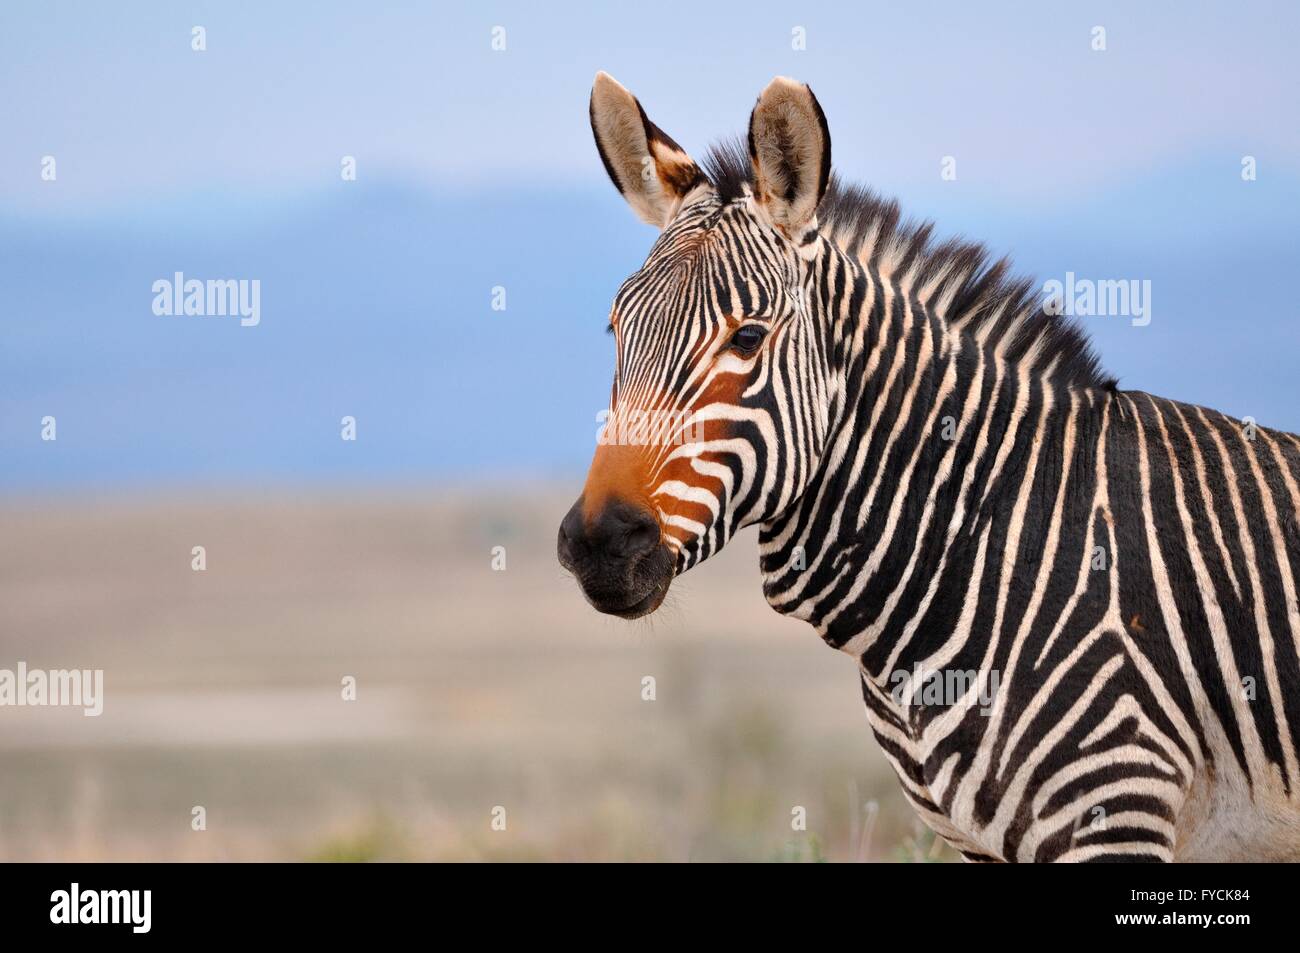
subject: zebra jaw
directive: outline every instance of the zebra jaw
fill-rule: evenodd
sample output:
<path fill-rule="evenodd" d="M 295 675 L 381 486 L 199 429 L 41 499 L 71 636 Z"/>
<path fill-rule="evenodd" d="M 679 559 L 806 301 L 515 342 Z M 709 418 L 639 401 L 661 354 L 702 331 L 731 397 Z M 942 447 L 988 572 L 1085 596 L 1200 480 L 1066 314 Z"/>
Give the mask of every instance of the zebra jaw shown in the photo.
<path fill-rule="evenodd" d="M 671 583 L 671 576 L 654 585 L 650 593 L 636 603 L 623 609 L 614 610 L 604 609 L 592 602 L 593 606 L 608 614 L 630 620 L 640 618 L 650 614 L 659 608 L 666 596 Z M 587 601 L 591 602 L 590 596 Z"/>
<path fill-rule="evenodd" d="M 570 570 L 578 579 L 585 598 L 592 607 L 605 614 L 629 620 L 640 618 L 649 615 L 659 608 L 667 595 L 673 577 L 672 572 L 651 584 L 648 592 L 630 603 L 623 603 L 618 599 L 612 600 L 602 592 L 593 593 L 574 570 Z"/>

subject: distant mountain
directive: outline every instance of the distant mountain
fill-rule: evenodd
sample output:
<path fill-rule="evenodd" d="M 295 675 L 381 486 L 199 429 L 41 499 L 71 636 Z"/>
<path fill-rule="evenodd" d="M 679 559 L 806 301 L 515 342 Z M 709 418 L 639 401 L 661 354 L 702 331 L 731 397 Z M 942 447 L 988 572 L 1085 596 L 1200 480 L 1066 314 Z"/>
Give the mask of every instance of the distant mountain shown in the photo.
<path fill-rule="evenodd" d="M 640 264 L 654 237 L 607 187 L 438 195 L 396 183 L 350 184 L 314 196 L 261 200 L 246 196 L 196 195 L 71 221 L 0 215 L 0 284 L 5 301 L 0 368 L 0 486 L 12 492 L 53 488 L 510 478 L 578 473 L 586 466 L 612 369 L 612 342 L 603 332 L 610 301 L 620 282 Z M 904 207 L 939 219 L 939 233 L 981 238 L 1039 280 L 1065 277 L 1150 279 L 1154 320 L 1141 329 L 1118 317 L 1086 319 L 1108 368 L 1126 385 L 1204 404 L 1300 431 L 1300 391 L 1294 378 L 1297 348 L 1295 211 L 1300 195 L 1295 180 L 1242 183 L 1235 168 L 1215 161 L 1066 202 L 1011 208 L 963 189 L 918 191 Z M 178 272 L 195 279 L 259 280 L 260 324 L 241 328 L 238 317 L 155 315 L 153 284 Z M 344 415 L 357 418 L 357 441 L 339 439 Z M 57 441 L 41 441 L 41 419 L 57 419 Z M 493 287 L 505 288 L 506 310 L 492 310 Z"/>

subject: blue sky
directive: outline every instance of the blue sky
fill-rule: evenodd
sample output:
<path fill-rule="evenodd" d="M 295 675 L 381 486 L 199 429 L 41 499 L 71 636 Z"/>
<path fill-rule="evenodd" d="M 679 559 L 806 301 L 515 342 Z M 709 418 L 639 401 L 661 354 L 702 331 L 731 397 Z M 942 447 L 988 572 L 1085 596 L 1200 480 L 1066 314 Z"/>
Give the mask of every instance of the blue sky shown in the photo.
<path fill-rule="evenodd" d="M 634 90 L 675 138 L 698 151 L 719 134 L 742 129 L 755 94 L 777 72 L 812 83 L 832 121 L 837 162 L 846 173 L 893 187 L 932 180 L 938 155 L 956 155 L 973 187 L 1012 197 L 1040 197 L 1124 180 L 1204 149 L 1256 154 L 1272 172 L 1300 169 L 1300 124 L 1293 122 L 1300 84 L 1294 46 L 1300 12 L 1289 3 L 869 4 L 850 3 L 460 4 L 70 3 L 9 1 L 0 13 L 0 117 L 6 134 L 0 169 L 6 199 L 29 208 L 218 187 L 299 191 L 333 184 L 339 154 L 357 154 L 367 172 L 402 173 L 441 187 L 588 181 L 597 169 L 587 133 L 584 102 L 594 71 L 605 68 Z M 62 155 L 61 186 L 50 191 L 30 174 L 33 154 Z M 207 29 L 207 52 L 190 50 L 190 28 L 197 23 Z M 1107 51 L 1090 49 L 1090 29 L 1105 26 Z M 493 26 L 506 28 L 506 51 L 489 49 Z M 806 51 L 791 50 L 791 30 L 806 29 Z"/>
<path fill-rule="evenodd" d="M 584 468 L 610 373 L 609 343 L 600 333 L 612 292 L 646 252 L 654 234 L 631 216 L 605 180 L 586 121 L 591 76 L 605 68 L 640 96 L 652 118 L 697 155 L 714 139 L 742 130 L 757 92 L 777 73 L 809 81 L 827 111 L 840 173 L 901 197 L 906 209 L 1011 254 L 1027 274 L 1152 279 L 1155 317 L 1147 329 L 1104 318 L 1090 324 L 1106 364 L 1124 383 L 1298 430 L 1295 218 L 1300 205 L 1300 70 L 1293 48 L 1300 16 L 1294 4 L 969 4 L 745 3 L 733 13 L 714 5 L 404 4 L 14 3 L 0 7 L 0 280 L 9 301 L 0 328 L 0 485 L 10 491 L 217 482 L 466 479 L 570 475 Z M 265 318 L 257 329 L 172 321 L 151 314 L 149 283 L 178 269 L 195 276 L 262 278 Z M 50 407 L 60 411 L 57 457 L 31 438 Z M 361 440 L 339 448 L 337 418 L 360 407 Z M 502 283 L 511 295 L 506 313 L 488 311 L 488 289 Z M 341 156 L 357 157 L 358 181 L 340 181 Z M 1241 156 L 1256 157 L 1259 180 L 1241 182 Z M 957 158 L 957 181 L 940 181 L 941 157 Z M 44 155 L 57 158 L 57 181 L 40 180 Z M 206 28 L 206 52 L 190 49 L 192 26 Z M 1106 51 L 1091 49 L 1093 27 L 1105 27 Z M 506 50 L 490 48 L 496 26 L 505 28 Z M 806 50 L 791 49 L 793 29 L 805 31 Z"/>

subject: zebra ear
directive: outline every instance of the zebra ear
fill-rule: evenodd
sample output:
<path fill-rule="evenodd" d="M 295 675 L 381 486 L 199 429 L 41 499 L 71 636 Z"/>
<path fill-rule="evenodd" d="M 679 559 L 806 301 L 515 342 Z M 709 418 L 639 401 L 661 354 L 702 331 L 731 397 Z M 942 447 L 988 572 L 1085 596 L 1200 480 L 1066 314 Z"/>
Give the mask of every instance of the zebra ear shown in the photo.
<path fill-rule="evenodd" d="M 793 239 L 815 226 L 817 207 L 828 186 L 831 157 L 830 135 L 824 114 L 809 86 L 778 76 L 763 91 L 751 115 L 748 139 L 749 150 L 754 169 L 754 189 L 756 201 L 775 225 Z"/>
<path fill-rule="evenodd" d="M 666 227 L 681 206 L 682 200 L 690 191 L 708 182 L 700 169 L 678 144 L 649 120 L 637 99 L 610 75 L 598 71 L 593 86 L 590 104 L 590 121 L 597 146 L 609 177 L 641 219 L 660 228 Z"/>

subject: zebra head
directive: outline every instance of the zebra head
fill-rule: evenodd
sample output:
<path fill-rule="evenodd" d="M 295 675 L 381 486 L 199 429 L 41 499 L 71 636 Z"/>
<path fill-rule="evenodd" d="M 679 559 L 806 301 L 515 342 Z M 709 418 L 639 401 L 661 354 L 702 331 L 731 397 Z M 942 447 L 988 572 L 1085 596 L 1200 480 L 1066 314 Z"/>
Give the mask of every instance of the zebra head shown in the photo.
<path fill-rule="evenodd" d="M 596 143 L 609 177 L 640 218 L 662 230 L 643 267 L 624 282 L 613 303 L 609 325 L 616 340 L 616 362 L 609 411 L 583 492 L 560 524 L 558 560 L 577 577 L 589 602 L 603 612 L 635 619 L 659 607 L 674 577 L 717 551 L 740 527 L 776 518 L 806 487 L 826 442 L 831 349 L 824 291 L 818 291 L 822 259 L 836 251 L 818 232 L 817 207 L 829 184 L 830 140 L 823 112 L 807 86 L 779 77 L 763 91 L 750 117 L 747 161 L 753 176 L 737 182 L 735 157 L 716 152 L 704 170 L 647 117 L 638 100 L 610 76 L 599 73 L 591 93 L 590 116 Z"/>

